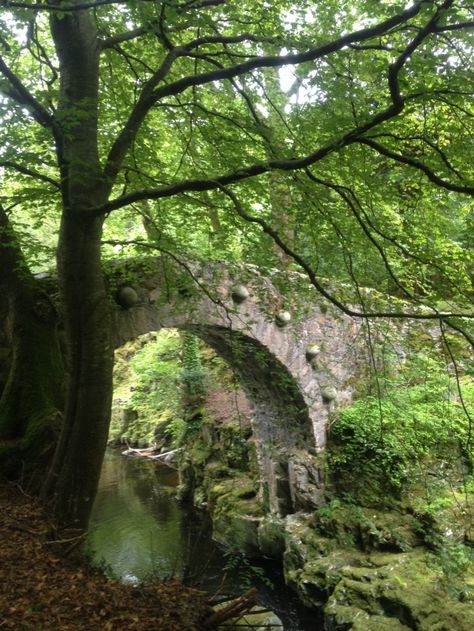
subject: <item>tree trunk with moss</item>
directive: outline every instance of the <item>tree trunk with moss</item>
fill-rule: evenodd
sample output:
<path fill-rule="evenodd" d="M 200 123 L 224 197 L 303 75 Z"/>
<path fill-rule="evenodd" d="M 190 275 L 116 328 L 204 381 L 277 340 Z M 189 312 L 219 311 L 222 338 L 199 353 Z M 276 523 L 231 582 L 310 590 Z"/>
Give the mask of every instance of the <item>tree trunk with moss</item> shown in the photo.
<path fill-rule="evenodd" d="M 111 320 L 109 299 L 101 267 L 101 244 L 104 215 L 98 215 L 91 210 L 105 202 L 110 191 L 110 184 L 105 177 L 100 163 L 97 137 L 100 45 L 93 16 L 85 11 L 76 11 L 64 16 L 51 16 L 51 27 L 60 69 L 60 90 L 56 128 L 59 167 L 62 175 L 61 185 L 63 206 L 58 248 L 58 266 L 59 288 L 65 332 L 68 378 L 63 427 L 49 475 L 44 486 L 43 495 L 50 502 L 57 521 L 63 527 L 86 529 L 97 488 L 109 429 L 112 393 L 113 347 L 111 339 Z"/>
<path fill-rule="evenodd" d="M 7 378 L 2 390 L 0 400 L 0 452 L 2 469 L 9 475 L 30 474 L 40 467 L 44 467 L 51 456 L 60 428 L 60 413 L 64 399 L 64 370 L 57 330 L 57 317 L 54 307 L 38 282 L 29 271 L 10 228 L 8 216 L 0 205 L 0 290 L 2 297 L 2 314 L 4 344 L 8 344 L 10 355 Z"/>
<path fill-rule="evenodd" d="M 51 470 L 44 489 L 44 496 L 50 500 L 58 522 L 64 526 L 72 526 L 82 529 L 86 527 L 96 492 L 109 429 L 112 394 L 113 347 L 111 340 L 110 306 L 101 270 L 100 253 L 101 220 L 74 215 L 64 218 L 60 239 L 59 262 L 60 291 L 63 305 L 67 347 L 68 385 L 63 427 Z"/>

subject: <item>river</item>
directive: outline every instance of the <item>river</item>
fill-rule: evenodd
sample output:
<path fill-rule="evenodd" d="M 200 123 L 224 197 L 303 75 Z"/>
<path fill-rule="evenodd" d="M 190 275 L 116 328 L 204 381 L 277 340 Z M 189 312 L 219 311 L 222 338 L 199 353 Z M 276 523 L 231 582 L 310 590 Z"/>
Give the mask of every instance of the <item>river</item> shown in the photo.
<path fill-rule="evenodd" d="M 211 596 L 216 594 L 220 596 L 241 594 L 247 586 L 254 585 L 259 589 L 259 604 L 274 610 L 283 622 L 285 631 L 317 631 L 323 628 L 316 613 L 303 607 L 291 590 L 286 587 L 278 564 L 254 560 L 241 562 L 238 556 L 226 554 L 224 549 L 211 539 L 212 527 L 206 515 L 183 506 L 175 498 L 178 477 L 174 470 L 143 458 L 124 457 L 110 450 L 106 453 L 99 488 L 92 515 L 87 550 L 93 564 L 102 566 L 107 574 L 128 583 L 137 584 L 143 581 L 159 581 L 172 577 L 179 577 L 191 584 L 206 590 Z"/>

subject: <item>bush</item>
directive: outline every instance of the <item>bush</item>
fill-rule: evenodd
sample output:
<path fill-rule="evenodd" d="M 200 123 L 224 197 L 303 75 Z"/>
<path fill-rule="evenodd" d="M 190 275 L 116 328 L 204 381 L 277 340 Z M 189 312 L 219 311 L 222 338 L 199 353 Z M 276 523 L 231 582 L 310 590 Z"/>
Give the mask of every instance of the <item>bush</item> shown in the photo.
<path fill-rule="evenodd" d="M 345 474 L 365 481 L 369 478 L 378 485 L 396 491 L 409 481 L 428 475 L 433 479 L 459 484 L 463 482 L 466 473 L 472 473 L 473 455 L 469 447 L 472 432 L 471 421 L 461 404 L 456 381 L 448 376 L 445 370 L 432 359 L 421 357 L 413 364 L 405 368 L 402 374 L 403 380 L 381 382 L 382 396 L 366 396 L 349 408 L 342 411 L 331 429 L 328 462 L 331 471 L 336 480 L 342 480 Z M 474 384 L 472 378 L 464 378 L 460 385 L 465 406 L 472 409 L 474 401 Z"/>

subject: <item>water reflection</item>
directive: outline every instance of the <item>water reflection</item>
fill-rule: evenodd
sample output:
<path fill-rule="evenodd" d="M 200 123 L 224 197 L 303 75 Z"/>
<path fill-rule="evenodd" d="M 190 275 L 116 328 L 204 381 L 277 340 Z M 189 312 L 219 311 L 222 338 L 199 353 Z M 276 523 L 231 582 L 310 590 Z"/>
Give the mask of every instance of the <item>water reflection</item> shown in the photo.
<path fill-rule="evenodd" d="M 183 556 L 183 517 L 173 496 L 177 481 L 176 473 L 168 468 L 158 468 L 154 462 L 121 457 L 107 452 L 102 471 L 99 489 L 93 510 L 88 541 L 88 551 L 95 563 L 103 565 L 108 573 L 122 580 L 130 582 L 138 582 L 153 578 L 160 580 L 173 576 L 182 576 L 186 560 Z"/>
<path fill-rule="evenodd" d="M 227 572 L 224 551 L 212 540 L 210 521 L 206 516 L 183 508 L 174 497 L 178 481 L 177 472 L 142 458 L 125 458 L 108 450 L 104 461 L 99 487 L 92 514 L 87 544 L 87 551 L 94 564 L 103 566 L 107 574 L 125 582 L 134 583 L 150 580 L 161 580 L 174 576 L 180 577 L 198 586 L 212 594 L 218 591 L 229 596 L 242 593 L 242 578 L 238 572 Z M 316 614 L 302 607 L 293 593 L 286 588 L 280 570 L 262 563 L 266 570 L 266 581 L 257 584 L 262 605 L 274 610 L 284 622 L 286 631 L 301 631 L 322 629 Z M 274 582 L 274 587 L 269 589 L 267 580 Z M 224 575 L 227 581 L 221 585 Z"/>

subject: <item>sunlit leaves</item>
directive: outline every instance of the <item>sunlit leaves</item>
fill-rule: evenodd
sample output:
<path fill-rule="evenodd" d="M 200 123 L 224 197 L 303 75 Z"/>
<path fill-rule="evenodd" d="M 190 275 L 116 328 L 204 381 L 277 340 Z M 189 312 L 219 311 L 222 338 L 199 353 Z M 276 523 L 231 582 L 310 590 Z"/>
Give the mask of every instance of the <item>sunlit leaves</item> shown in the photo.
<path fill-rule="evenodd" d="M 261 68 L 231 80 L 219 79 L 158 100 L 144 118 L 123 161 L 113 188 L 113 196 L 187 180 L 206 180 L 272 159 L 293 159 L 330 145 L 333 149 L 313 167 L 314 181 L 303 172 L 279 174 L 280 207 L 272 177 L 265 175 L 234 187 L 246 209 L 270 222 L 285 213 L 294 227 L 295 246 L 322 275 L 351 283 L 354 287 L 366 284 L 404 295 L 412 294 L 432 305 L 447 297 L 463 302 L 471 296 L 472 242 L 472 208 L 465 196 L 443 190 L 410 165 L 398 163 L 357 142 L 339 148 L 339 140 L 388 109 L 392 102 L 387 71 L 437 11 L 435 3 L 426 2 L 408 23 L 287 70 L 292 79 L 282 90 L 283 70 Z M 228 3 L 201 8 L 137 1 L 100 7 L 93 13 L 102 46 L 100 73 L 98 148 L 102 163 L 136 105 L 144 98 L 144 89 L 172 48 L 198 40 L 199 44 L 177 56 L 166 75 L 154 88 L 261 56 L 301 52 L 398 15 L 407 8 L 396 0 L 316 3 L 308 0 Z M 395 154 L 418 160 L 444 181 L 467 184 L 473 180 L 471 57 L 473 36 L 469 29 L 451 27 L 473 18 L 460 3 L 440 18 L 439 27 L 407 59 L 397 78 L 405 106 L 397 116 L 370 131 L 370 137 Z M 219 190 L 193 192 L 123 209 L 107 218 L 105 239 L 125 244 L 104 246 L 107 257 L 138 252 L 137 242 L 145 240 L 144 214 L 154 223 L 154 245 L 182 256 L 246 260 L 267 268 L 279 264 L 271 240 L 237 216 Z M 54 112 L 58 98 L 57 65 L 46 15 L 20 11 L 3 15 L 0 23 L 1 47 L 7 63 L 48 112 Z M 40 129 L 28 110 L 7 97 L 0 101 L 0 115 L 7 131 L 0 158 L 25 164 L 58 181 L 51 131 Z M 4 172 L 3 204 L 15 208 L 12 219 L 26 236 L 28 222 L 42 244 L 41 221 L 46 246 L 53 247 L 59 195 L 44 182 L 33 182 L 9 169 Z M 82 124 L 81 111 L 76 108 L 54 115 L 64 129 Z"/>

